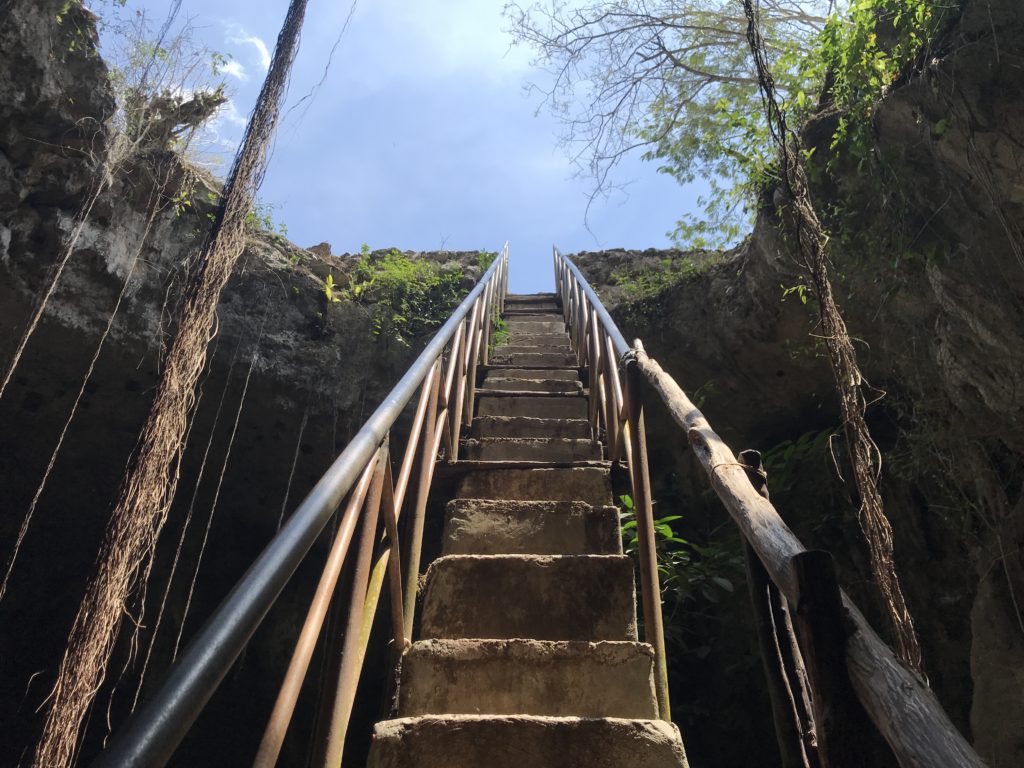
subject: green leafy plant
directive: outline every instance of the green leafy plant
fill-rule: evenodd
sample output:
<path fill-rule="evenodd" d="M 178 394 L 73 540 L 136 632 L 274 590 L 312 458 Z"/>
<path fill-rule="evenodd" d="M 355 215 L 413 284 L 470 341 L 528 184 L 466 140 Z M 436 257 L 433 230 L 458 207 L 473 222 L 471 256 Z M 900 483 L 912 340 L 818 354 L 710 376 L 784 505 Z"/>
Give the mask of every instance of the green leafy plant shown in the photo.
<path fill-rule="evenodd" d="M 700 604 L 718 604 L 725 594 L 733 592 L 742 567 L 741 558 L 726 546 L 715 542 L 699 544 L 678 535 L 672 524 L 682 520 L 682 515 L 668 515 L 654 518 L 655 546 L 662 601 L 665 614 L 665 640 L 678 653 L 689 653 L 703 658 L 710 650 L 705 637 L 696 647 L 688 641 L 686 616 L 699 609 Z M 620 495 L 620 519 L 624 552 L 639 561 L 639 547 L 635 506 L 631 495 Z"/>
<path fill-rule="evenodd" d="M 344 296 L 355 303 L 371 305 L 372 333 L 406 347 L 442 324 L 464 294 L 462 287 L 463 273 L 461 269 L 449 269 L 425 259 L 412 259 L 396 249 L 371 254 L 369 246 L 364 245 L 361 254 L 350 276 L 350 282 Z"/>
<path fill-rule="evenodd" d="M 342 300 L 337 291 L 337 287 L 334 281 L 333 274 L 329 273 L 325 280 L 324 289 L 325 297 L 329 303 L 340 303 Z"/>
<path fill-rule="evenodd" d="M 480 251 L 477 255 L 475 261 L 478 268 L 482 271 L 486 271 L 497 257 L 497 253 L 489 251 Z"/>

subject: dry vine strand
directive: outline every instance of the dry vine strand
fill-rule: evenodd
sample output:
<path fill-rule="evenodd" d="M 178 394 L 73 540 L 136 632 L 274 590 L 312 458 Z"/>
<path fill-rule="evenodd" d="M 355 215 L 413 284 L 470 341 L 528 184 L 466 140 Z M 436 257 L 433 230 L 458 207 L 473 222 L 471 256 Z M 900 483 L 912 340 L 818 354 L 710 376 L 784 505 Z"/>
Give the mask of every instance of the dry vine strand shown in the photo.
<path fill-rule="evenodd" d="M 784 212 L 787 225 L 792 229 L 802 264 L 809 275 L 819 302 L 820 320 L 839 396 L 841 415 L 859 500 L 858 519 L 869 548 L 873 576 L 882 596 L 893 627 L 897 654 L 910 667 L 923 676 L 921 652 L 911 616 L 907 607 L 895 569 L 892 531 L 878 487 L 881 464 L 881 454 L 870 433 L 865 420 L 867 385 L 860 371 L 855 350 L 833 293 L 826 250 L 828 239 L 814 209 L 797 136 L 787 125 L 785 111 L 780 107 L 764 41 L 760 34 L 758 0 L 742 0 L 748 23 L 747 36 L 757 74 L 765 113 L 772 139 L 779 153 L 780 173 L 787 199 Z"/>
<path fill-rule="evenodd" d="M 93 573 L 69 635 L 67 648 L 56 678 L 45 723 L 32 762 L 38 768 L 66 768 L 71 762 L 84 716 L 104 679 L 126 604 L 142 573 L 141 567 L 155 546 L 174 496 L 183 441 L 197 383 L 206 362 L 207 345 L 219 297 L 243 249 L 247 215 L 266 168 L 269 143 L 275 131 L 308 0 L 291 0 L 266 78 L 226 184 L 214 226 L 193 275 L 186 286 L 174 339 L 167 352 L 153 403 L 132 464 L 123 481 L 116 506 L 111 514 Z"/>

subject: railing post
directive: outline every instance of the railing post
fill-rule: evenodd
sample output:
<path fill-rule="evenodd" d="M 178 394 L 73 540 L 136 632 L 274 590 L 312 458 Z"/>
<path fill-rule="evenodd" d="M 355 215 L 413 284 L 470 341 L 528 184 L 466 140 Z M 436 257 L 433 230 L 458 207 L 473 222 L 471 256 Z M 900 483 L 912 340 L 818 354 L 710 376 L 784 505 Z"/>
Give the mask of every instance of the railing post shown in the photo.
<path fill-rule="evenodd" d="M 654 679 L 660 719 L 671 721 L 668 688 L 667 663 L 656 551 L 651 490 L 648 467 L 642 393 L 643 379 L 634 360 L 628 359 L 625 371 L 629 437 L 631 448 L 630 466 L 640 559 L 640 570 L 644 625 L 644 639 L 654 648 Z"/>
<path fill-rule="evenodd" d="M 420 562 L 425 521 L 425 513 L 436 456 L 435 442 L 437 409 L 441 375 L 440 359 L 435 365 L 429 377 L 429 397 L 421 452 L 415 505 L 411 522 L 409 526 L 409 550 L 404 591 L 404 622 L 411 639 L 413 634 Z M 426 380 L 423 386 L 428 386 Z"/>
<path fill-rule="evenodd" d="M 358 682 L 360 662 L 359 646 L 363 620 L 363 609 L 369 584 L 374 550 L 377 539 L 377 525 L 382 498 L 385 475 L 385 465 L 389 460 L 387 438 L 378 453 L 377 463 L 365 505 L 350 601 L 335 691 L 324 720 L 326 727 L 322 733 L 323 740 L 316 763 L 327 768 L 340 768 L 346 734 Z"/>
<path fill-rule="evenodd" d="M 765 674 L 782 768 L 818 768 L 819 762 L 814 725 L 807 698 L 805 671 L 797 648 L 792 626 L 782 596 L 749 543 L 744 539 L 743 545 L 747 577 L 760 653 Z M 760 453 L 756 451 L 742 451 L 738 457 L 754 487 L 766 501 L 769 495 Z"/>
<path fill-rule="evenodd" d="M 867 717 L 853 690 L 846 664 L 847 631 L 841 595 L 831 554 L 820 550 L 800 552 L 791 558 L 790 564 L 798 589 L 795 624 L 810 684 L 822 768 L 867 768 L 874 764 L 874 757 L 865 745 L 870 743 L 872 730 Z"/>

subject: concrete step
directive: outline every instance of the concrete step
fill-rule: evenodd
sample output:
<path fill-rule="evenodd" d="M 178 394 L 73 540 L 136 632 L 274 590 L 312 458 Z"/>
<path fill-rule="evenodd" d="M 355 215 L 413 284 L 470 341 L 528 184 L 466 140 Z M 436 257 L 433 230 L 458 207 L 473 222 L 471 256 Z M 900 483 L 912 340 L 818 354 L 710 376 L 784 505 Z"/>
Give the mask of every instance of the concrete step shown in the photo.
<path fill-rule="evenodd" d="M 525 345 L 511 342 L 507 344 L 495 347 L 492 354 L 499 355 L 526 354 L 562 354 L 560 355 L 572 354 L 572 349 L 568 342 L 545 345 Z"/>
<path fill-rule="evenodd" d="M 376 725 L 368 764 L 369 768 L 559 768 L 686 768 L 687 763 L 678 728 L 666 721 L 601 718 L 454 715 L 407 718 L 380 722 Z"/>
<path fill-rule="evenodd" d="M 525 352 L 503 353 L 500 347 L 495 349 L 490 358 L 491 364 L 501 364 L 524 368 L 537 367 L 575 367 L 579 365 L 576 355 L 570 352 Z"/>
<path fill-rule="evenodd" d="M 546 556 L 538 555 L 453 555 L 439 558 L 430 565 L 425 578 L 420 635 L 422 639 L 453 639 L 464 638 L 497 639 L 524 638 L 543 640 L 637 640 L 633 567 L 628 557 L 615 555 Z"/>
<path fill-rule="evenodd" d="M 470 434 L 474 438 L 505 437 L 530 437 L 591 438 L 591 428 L 587 419 L 556 419 L 502 416 L 477 416 L 473 420 Z"/>
<path fill-rule="evenodd" d="M 535 379 L 505 378 L 488 375 L 482 385 L 482 389 L 492 389 L 508 391 L 525 391 L 568 394 L 583 394 L 582 383 L 577 380 L 539 378 Z"/>
<path fill-rule="evenodd" d="M 558 294 L 553 292 L 546 293 L 525 294 L 508 294 L 505 299 L 506 306 L 528 303 L 539 301 L 556 302 L 558 299 Z"/>
<path fill-rule="evenodd" d="M 557 332 L 565 333 L 565 324 L 561 319 L 548 316 L 553 319 L 542 319 L 545 317 L 514 316 L 507 319 L 507 327 L 510 333 L 537 334 L 543 334 Z"/>
<path fill-rule="evenodd" d="M 513 304 L 506 304 L 504 315 L 507 317 L 523 314 L 535 315 L 536 314 L 548 314 L 560 316 L 562 315 L 560 308 L 555 302 L 532 302 L 531 303 Z"/>
<path fill-rule="evenodd" d="M 402 658 L 399 717 L 446 714 L 533 715 L 653 719 L 658 716 L 653 680 L 653 649 L 647 644 L 628 642 L 541 641 L 521 640 L 430 640 L 414 643 Z"/>
<path fill-rule="evenodd" d="M 577 368 L 547 369 L 535 369 L 513 368 L 505 366 L 496 367 L 488 366 L 486 369 L 488 377 L 493 376 L 509 379 L 579 381 L 579 373 Z"/>
<path fill-rule="evenodd" d="M 488 469 L 467 472 L 459 482 L 455 498 L 491 499 L 529 501 L 582 501 L 594 507 L 612 506 L 610 474 L 608 469 L 600 467 L 571 467 L 573 468 Z"/>
<path fill-rule="evenodd" d="M 556 345 L 565 346 L 571 348 L 570 340 L 567 334 L 563 332 L 542 334 L 512 333 L 509 334 L 507 344 L 517 346 L 542 346 L 547 345 L 551 346 Z"/>
<path fill-rule="evenodd" d="M 486 461 L 533 461 L 556 462 L 591 461 L 601 460 L 603 456 L 602 444 L 588 439 L 540 438 L 491 438 L 479 440 L 467 440 L 462 447 L 462 455 L 463 459 Z"/>
<path fill-rule="evenodd" d="M 447 504 L 442 553 L 446 555 L 467 554 L 561 554 L 566 555 L 589 554 L 622 554 L 622 543 L 617 509 L 611 506 L 595 507 L 580 501 L 517 501 L 482 499 L 456 499 Z"/>
<path fill-rule="evenodd" d="M 520 416 L 555 419 L 587 419 L 589 415 L 587 398 L 577 395 L 551 395 L 544 393 L 517 392 L 506 394 L 491 390 L 477 390 L 477 416 Z"/>

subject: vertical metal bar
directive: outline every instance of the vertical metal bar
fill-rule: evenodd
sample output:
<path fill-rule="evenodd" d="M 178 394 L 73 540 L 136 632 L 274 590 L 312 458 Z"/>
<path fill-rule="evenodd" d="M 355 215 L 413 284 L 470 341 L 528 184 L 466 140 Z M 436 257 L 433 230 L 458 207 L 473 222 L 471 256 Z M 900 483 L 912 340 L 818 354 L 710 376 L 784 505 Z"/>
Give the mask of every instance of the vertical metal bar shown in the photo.
<path fill-rule="evenodd" d="M 440 366 L 437 362 L 430 376 L 430 391 L 429 404 L 426 416 L 426 426 L 420 454 L 420 463 L 415 505 L 409 532 L 409 548 L 404 595 L 404 622 L 411 639 L 413 632 L 423 534 L 425 522 L 425 512 L 429 493 L 433 467 L 437 453 L 435 438 L 437 431 L 436 419 L 440 384 Z"/>
<path fill-rule="evenodd" d="M 473 332 L 474 342 L 471 347 L 467 370 L 467 382 L 466 407 L 463 414 L 462 425 L 468 427 L 472 424 L 476 389 L 476 376 L 480 351 L 483 341 L 484 333 L 483 329 L 486 322 L 485 317 L 487 313 L 486 305 L 481 302 L 478 313 L 474 313 L 476 327 Z"/>
<path fill-rule="evenodd" d="M 626 364 L 626 395 L 628 410 L 629 439 L 631 446 L 630 469 L 632 480 L 640 559 L 640 567 L 645 633 L 645 640 L 653 647 L 655 654 L 654 665 L 655 688 L 661 720 L 671 721 L 668 691 L 667 663 L 656 551 L 650 481 L 648 467 L 642 393 L 643 378 L 634 360 Z"/>
<path fill-rule="evenodd" d="M 437 365 L 436 361 L 435 364 L 424 378 L 421 388 L 413 423 L 405 449 L 397 483 L 394 488 L 396 515 L 400 517 L 415 455 L 415 451 L 422 429 L 431 393 L 433 376 Z"/>
<path fill-rule="evenodd" d="M 377 463 L 364 509 L 363 522 L 353 581 L 352 597 L 345 632 L 336 690 L 327 718 L 328 726 L 320 757 L 316 762 L 326 768 L 340 768 L 345 738 L 356 692 L 360 668 L 358 651 L 363 614 L 369 581 L 374 548 L 377 538 L 377 525 L 385 475 L 385 465 L 388 461 L 388 440 L 386 437 L 378 452 Z"/>
<path fill-rule="evenodd" d="M 363 505 L 376 464 L 376 455 L 366 467 L 346 506 L 305 621 L 296 643 L 295 648 L 254 761 L 254 768 L 273 768 L 276 764 L 319 636 L 357 523 L 359 509 Z"/>
<path fill-rule="evenodd" d="M 452 460 L 456 461 L 459 448 L 459 439 L 462 423 L 462 417 L 465 405 L 468 360 L 470 351 L 469 346 L 472 342 L 472 335 L 479 305 L 475 303 L 471 317 L 467 319 L 467 330 L 463 337 L 463 353 L 459 355 L 457 372 L 456 393 L 453 400 L 454 410 L 451 420 L 452 440 Z"/>
<path fill-rule="evenodd" d="M 390 553 L 388 572 L 390 592 L 390 604 L 394 644 L 393 649 L 395 653 L 400 654 L 408 644 L 404 621 L 404 602 L 402 592 L 402 582 L 400 548 L 397 522 L 398 512 L 392 479 L 390 460 L 386 464 L 383 488 L 382 508 Z"/>
<path fill-rule="evenodd" d="M 588 353 L 588 387 L 589 393 L 588 412 L 593 440 L 599 439 L 599 359 L 597 352 L 597 340 L 599 332 L 596 312 L 588 311 L 588 324 L 589 330 L 587 335 Z"/>
<path fill-rule="evenodd" d="M 606 353 L 609 364 L 612 407 L 614 427 L 614 439 L 610 441 L 611 445 L 608 454 L 608 459 L 614 462 L 618 461 L 622 453 L 623 436 L 621 416 L 624 402 L 620 377 L 616 363 L 614 345 L 610 336 L 606 336 Z"/>

